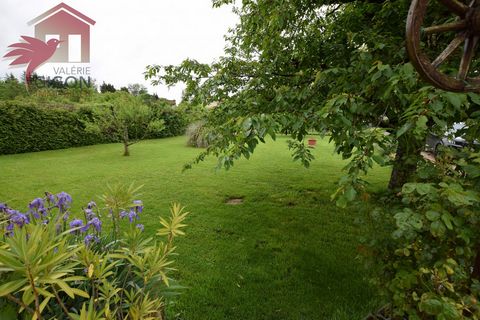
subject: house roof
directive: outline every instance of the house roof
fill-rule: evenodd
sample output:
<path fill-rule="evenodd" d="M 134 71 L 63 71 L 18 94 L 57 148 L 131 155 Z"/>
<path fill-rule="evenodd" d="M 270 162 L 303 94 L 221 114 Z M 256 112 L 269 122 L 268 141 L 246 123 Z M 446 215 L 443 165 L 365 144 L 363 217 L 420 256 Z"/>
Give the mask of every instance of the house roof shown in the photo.
<path fill-rule="evenodd" d="M 96 22 L 92 19 L 86 16 L 80 12 L 67 5 L 64 3 L 60 3 L 60 4 L 47 11 L 41 15 L 28 22 L 28 25 L 35 25 L 41 22 L 60 11 L 65 11 L 71 15 L 93 26 Z"/>

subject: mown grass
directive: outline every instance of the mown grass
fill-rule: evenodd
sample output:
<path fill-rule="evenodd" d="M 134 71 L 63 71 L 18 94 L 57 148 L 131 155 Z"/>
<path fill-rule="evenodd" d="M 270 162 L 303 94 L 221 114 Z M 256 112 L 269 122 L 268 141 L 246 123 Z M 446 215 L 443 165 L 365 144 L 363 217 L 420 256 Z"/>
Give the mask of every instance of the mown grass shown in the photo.
<path fill-rule="evenodd" d="M 375 288 L 371 287 L 367 279 L 369 275 L 356 258 L 357 237 L 364 230 L 353 222 L 358 208 L 340 210 L 329 200 L 345 162 L 332 153 L 333 149 L 326 141 L 320 141 L 314 152 L 316 159 L 308 170 L 292 161 L 284 137 L 261 146 L 250 160 L 241 160 L 229 171 L 214 171 L 215 160 L 211 159 L 181 174 L 182 165 L 193 158 L 199 151 L 185 146 L 185 137 L 169 139 L 146 141 L 132 147 L 132 157 L 121 157 L 121 145 L 114 144 L 0 157 L 0 174 L 2 181 L 0 200 L 18 209 L 25 209 L 28 202 L 45 191 L 70 193 L 74 199 L 73 211 L 79 212 L 81 206 L 104 192 L 106 184 L 118 182 L 144 184 L 142 199 L 146 206 L 141 222 L 145 224 L 145 231 L 153 234 L 158 225 L 158 216 L 167 214 L 169 205 L 173 201 L 182 202 L 192 213 L 188 220 L 187 236 L 178 241 L 177 277 L 186 288 L 168 308 L 169 317 L 179 319 L 361 319 L 378 304 Z M 369 179 L 373 188 L 384 188 L 388 177 L 388 169 L 374 169 Z M 224 202 L 230 198 L 243 198 L 243 204 L 230 206 Z"/>

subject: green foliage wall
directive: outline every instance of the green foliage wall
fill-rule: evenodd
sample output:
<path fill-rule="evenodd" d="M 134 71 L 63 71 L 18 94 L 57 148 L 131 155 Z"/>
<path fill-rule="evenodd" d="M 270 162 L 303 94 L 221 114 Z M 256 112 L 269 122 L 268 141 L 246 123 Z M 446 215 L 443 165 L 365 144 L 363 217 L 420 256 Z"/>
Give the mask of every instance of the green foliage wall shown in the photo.
<path fill-rule="evenodd" d="M 53 105 L 38 106 L 33 103 L 11 101 L 0 102 L 0 154 L 10 154 L 59 149 L 104 143 L 115 142 L 110 138 L 97 133 L 87 132 L 83 122 L 91 119 L 93 106 Z M 158 136 L 147 137 L 156 138 L 180 135 L 184 133 L 185 123 L 181 113 L 175 110 L 161 108 L 155 115 L 165 120 L 166 129 Z"/>
<path fill-rule="evenodd" d="M 154 117 L 157 119 L 163 119 L 165 123 L 165 130 L 156 135 L 147 136 L 149 138 L 157 138 L 170 137 L 182 135 L 185 133 L 186 126 L 188 125 L 188 121 L 184 114 L 180 111 L 169 107 L 163 108 L 156 108 L 154 111 Z"/>
<path fill-rule="evenodd" d="M 0 154 L 10 154 L 37 151 L 59 149 L 107 142 L 102 136 L 84 132 L 84 127 L 80 119 L 88 117 L 88 110 L 80 108 L 76 110 L 71 108 L 58 106 L 52 107 L 40 107 L 14 102 L 5 102 L 0 104 Z"/>

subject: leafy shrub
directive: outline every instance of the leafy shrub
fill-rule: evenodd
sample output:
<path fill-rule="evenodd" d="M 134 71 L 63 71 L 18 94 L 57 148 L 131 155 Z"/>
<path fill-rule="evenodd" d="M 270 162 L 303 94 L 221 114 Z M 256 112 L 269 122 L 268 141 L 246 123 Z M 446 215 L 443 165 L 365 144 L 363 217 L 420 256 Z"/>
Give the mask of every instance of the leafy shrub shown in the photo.
<path fill-rule="evenodd" d="M 182 112 L 171 107 L 167 106 L 160 108 L 153 106 L 151 106 L 154 120 L 164 120 L 164 129 L 160 132 L 151 134 L 146 137 L 150 138 L 159 138 L 179 136 L 184 134 L 187 123 L 186 119 Z"/>
<path fill-rule="evenodd" d="M 106 107 L 107 103 L 91 103 L 83 105 L 57 104 L 50 105 L 30 102 L 10 101 L 0 102 L 0 154 L 11 154 L 68 148 L 95 144 L 119 142 L 119 136 L 102 133 L 100 130 L 86 130 L 87 125 L 94 121 L 97 109 Z M 158 138 L 182 135 L 185 129 L 185 120 L 180 112 L 167 107 L 157 110 L 152 110 L 152 120 L 156 123 L 164 122 L 163 130 L 151 130 L 144 138 Z M 136 132 L 142 131 L 132 122 L 129 129 L 133 134 L 134 139 L 138 139 Z"/>
<path fill-rule="evenodd" d="M 4 102 L 0 104 L 0 154 L 11 154 L 36 151 L 51 150 L 110 142 L 104 136 L 97 134 L 93 134 L 86 131 L 81 119 L 88 117 L 89 111 L 84 108 L 76 109 L 70 106 L 39 107 L 17 102 Z"/>
<path fill-rule="evenodd" d="M 376 266 L 380 266 L 382 273 L 381 283 L 393 307 L 394 315 L 400 318 L 408 315 L 408 319 L 480 319 L 480 256 L 479 252 L 480 234 L 480 199 L 478 189 L 480 175 L 476 166 L 480 159 L 480 154 L 464 150 L 460 152 L 470 154 L 452 161 L 452 154 L 458 151 L 446 150 L 445 158 L 437 157 L 435 163 L 425 163 L 418 171 L 418 181 L 404 184 L 401 193 L 401 201 L 391 200 L 383 201 L 383 208 L 379 207 L 368 214 L 373 229 L 369 237 L 371 251 L 369 257 Z"/>
<path fill-rule="evenodd" d="M 199 148 L 203 148 L 208 147 L 208 132 L 205 126 L 205 121 L 200 120 L 195 122 L 191 124 L 187 127 L 186 134 L 188 139 L 187 141 L 187 145 L 190 146 Z"/>
<path fill-rule="evenodd" d="M 122 186 L 111 188 L 105 196 L 107 213 L 101 211 L 93 201 L 84 208 L 83 219 L 70 219 L 69 206 L 72 200 L 70 196 L 63 192 L 56 195 L 46 193 L 44 198 L 38 198 L 30 202 L 28 213 L 21 213 L 0 203 L 0 210 L 4 235 L 0 243 L 0 296 L 4 299 L 0 305 L 4 306 L 6 301 L 17 307 L 19 314 L 26 313 L 33 319 L 51 319 L 55 318 L 78 319 L 163 319 L 165 305 L 163 296 L 175 288 L 170 277 L 172 262 L 171 258 L 175 248 L 172 243 L 176 237 L 183 234 L 184 220 L 187 214 L 179 204 L 172 205 L 170 219 L 160 219 L 161 228 L 157 232 L 156 237 L 148 237 L 143 232 L 143 225 L 137 223 L 143 211 L 143 202 L 134 199 L 136 189 L 132 187 L 127 189 Z M 104 232 L 103 224 L 109 218 L 117 222 L 110 235 Z M 129 220 L 126 230 L 120 239 L 118 224 L 124 220 Z M 11 315 L 11 308 L 1 307 L 0 319 Z"/>

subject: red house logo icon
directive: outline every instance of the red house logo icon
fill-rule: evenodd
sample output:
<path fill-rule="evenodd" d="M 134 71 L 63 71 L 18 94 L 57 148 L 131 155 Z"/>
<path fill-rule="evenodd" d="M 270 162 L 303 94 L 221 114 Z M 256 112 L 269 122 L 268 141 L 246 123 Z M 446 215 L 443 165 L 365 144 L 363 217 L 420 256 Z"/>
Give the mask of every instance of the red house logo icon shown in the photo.
<path fill-rule="evenodd" d="M 53 55 L 48 61 L 54 63 L 86 63 L 90 62 L 90 27 L 95 25 L 95 21 L 64 3 L 60 4 L 42 14 L 28 23 L 30 25 L 34 25 L 35 31 L 35 38 L 47 42 L 52 39 L 58 40 L 63 43 L 57 49 Z"/>

